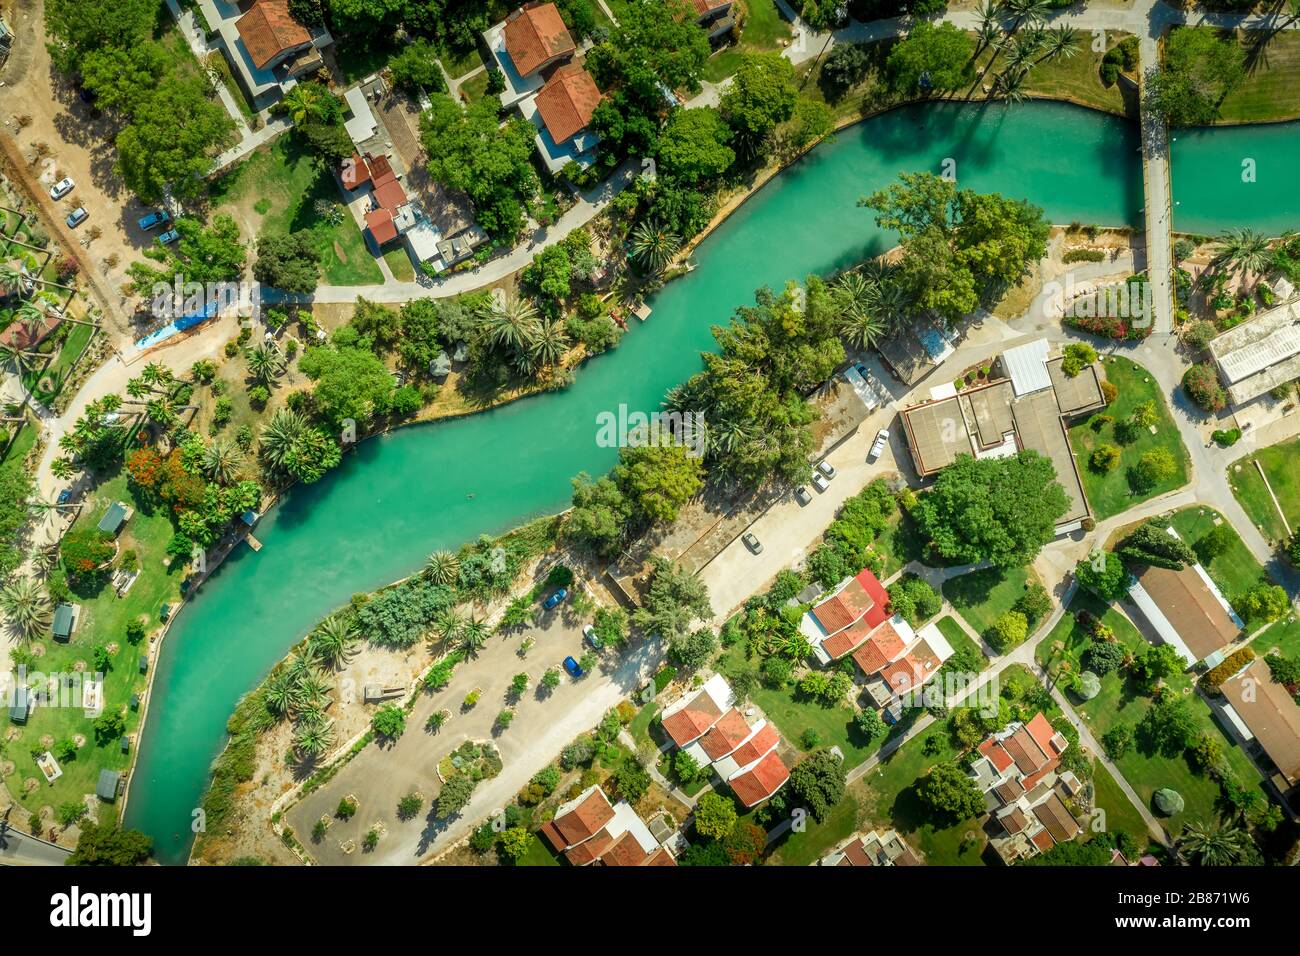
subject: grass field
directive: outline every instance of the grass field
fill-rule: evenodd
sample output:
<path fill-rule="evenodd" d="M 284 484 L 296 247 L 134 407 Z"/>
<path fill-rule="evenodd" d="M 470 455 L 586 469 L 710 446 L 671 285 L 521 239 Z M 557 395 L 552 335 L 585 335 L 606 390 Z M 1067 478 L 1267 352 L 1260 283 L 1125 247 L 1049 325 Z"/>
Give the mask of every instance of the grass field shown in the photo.
<path fill-rule="evenodd" d="M 1275 623 L 1254 639 L 1251 645 L 1257 655 L 1262 656 L 1275 649 L 1286 657 L 1300 657 L 1300 623 L 1292 616 Z"/>
<path fill-rule="evenodd" d="M 42 402 L 49 402 L 59 395 L 75 368 L 76 361 L 89 342 L 95 331 L 93 326 L 77 323 L 67 323 L 67 331 L 58 351 L 45 366 L 37 369 L 25 377 L 25 383 L 34 396 Z"/>
<path fill-rule="evenodd" d="M 936 622 L 936 626 L 943 635 L 955 652 L 967 651 L 972 652 L 982 661 L 981 669 L 987 666 L 988 660 L 984 656 L 981 647 L 973 640 L 953 617 L 949 615 L 945 615 Z"/>
<path fill-rule="evenodd" d="M 1285 526 L 1255 465 L 1256 460 L 1262 468 L 1289 524 L 1293 529 L 1300 526 L 1300 470 L 1295 467 L 1300 458 L 1300 439 L 1294 439 L 1261 449 L 1252 456 L 1242 458 L 1228 468 L 1228 477 L 1236 498 L 1261 532 L 1273 543 L 1282 542 L 1287 538 Z"/>
<path fill-rule="evenodd" d="M 46 675 L 91 670 L 94 651 L 98 647 L 108 647 L 113 665 L 105 675 L 105 713 L 124 712 L 128 736 L 138 730 L 139 713 L 128 708 L 131 695 L 144 692 L 148 677 L 140 673 L 136 661 L 148 646 L 128 644 L 124 634 L 128 620 L 148 618 L 148 631 L 158 626 L 158 610 L 163 602 L 179 602 L 179 577 L 163 566 L 166 545 L 173 534 L 170 520 L 164 514 L 147 514 L 138 508 L 119 535 L 119 556 L 132 549 L 138 556 L 141 573 L 124 597 L 119 598 L 105 576 L 72 585 L 72 601 L 82 608 L 72 639 L 66 644 L 48 638 L 38 642 L 44 651 L 37 664 Z M 100 769 L 125 770 L 130 756 L 121 752 L 118 739 L 99 746 L 95 741 L 92 725 L 75 699 L 72 706 L 36 707 L 18 739 L 4 746 L 5 759 L 15 763 L 15 773 L 6 781 L 12 794 L 30 810 L 81 802 L 86 794 L 93 793 Z M 104 482 L 87 496 L 86 504 L 73 525 L 77 528 L 96 525 L 110 501 L 132 502 L 124 472 Z M 35 764 L 32 751 L 43 752 L 52 744 L 79 736 L 86 738 L 75 759 L 62 764 L 63 776 L 48 786 Z M 28 780 L 39 780 L 39 786 L 29 791 Z"/>
<path fill-rule="evenodd" d="M 1256 58 L 1252 69 L 1249 51 L 1247 56 L 1248 72 L 1246 80 L 1226 97 L 1220 108 L 1219 122 L 1230 123 L 1272 122 L 1300 118 L 1300 33 L 1288 30 L 1277 33 L 1270 39 L 1261 57 Z"/>
<path fill-rule="evenodd" d="M 1207 572 L 1231 604 L 1235 604 L 1239 597 L 1266 577 L 1263 568 L 1233 529 L 1232 543 L 1226 551 L 1212 560 L 1206 567 Z M 1178 511 L 1168 523 L 1184 541 L 1193 546 L 1215 526 L 1215 519 L 1222 517 L 1211 508 L 1196 506 Z"/>
<path fill-rule="evenodd" d="M 1093 782 L 1095 793 L 1094 806 L 1105 813 L 1103 825 L 1106 832 L 1125 832 L 1136 839 L 1139 844 L 1147 844 L 1149 840 L 1145 822 L 1137 809 L 1123 792 L 1114 778 L 1100 760 L 1093 760 Z"/>
<path fill-rule="evenodd" d="M 1108 88 L 1102 84 L 1099 70 L 1104 53 L 1092 50 L 1090 34 L 1080 36 L 1079 52 L 1069 59 L 1059 58 L 1039 64 L 1030 71 L 1026 84 L 1026 91 L 1035 95 L 1064 99 L 1110 113 L 1122 114 L 1126 113 L 1126 106 L 1119 82 Z M 983 85 L 991 85 L 994 77 L 1005 65 L 1005 61 L 1000 55 L 993 65 L 993 69 L 983 80 Z M 1120 42 L 1127 34 L 1107 32 L 1108 48 Z M 991 57 L 990 51 L 983 51 L 977 61 L 982 69 Z M 975 89 L 975 97 L 983 96 L 982 89 Z"/>
<path fill-rule="evenodd" d="M 558 858 L 545 844 L 535 833 L 527 851 L 518 861 L 516 865 L 521 866 L 559 866 L 560 862 Z"/>
<path fill-rule="evenodd" d="M 484 64 L 475 45 L 459 50 L 444 46 L 439 52 L 439 59 L 448 75 L 454 79 L 461 77 Z"/>
<path fill-rule="evenodd" d="M 745 9 L 744 20 L 735 43 L 724 47 L 710 58 L 704 70 L 704 79 L 711 82 L 718 82 L 732 75 L 738 67 L 744 54 L 756 52 L 772 52 L 781 49 L 778 41 L 791 39 L 790 25 L 781 17 L 774 0 L 739 0 L 736 6 Z"/>
<path fill-rule="evenodd" d="M 404 245 L 391 249 L 384 253 L 383 257 L 394 277 L 399 281 L 413 281 L 415 273 L 410 257 Z"/>
<path fill-rule="evenodd" d="M 324 282 L 328 284 L 349 285 L 380 283 L 382 276 L 354 220 L 346 211 L 338 225 L 332 225 L 316 213 L 315 202 L 321 199 L 341 205 L 341 196 L 331 173 L 315 164 L 311 155 L 299 147 L 293 136 L 284 136 L 250 156 L 213 184 L 210 191 L 215 213 L 230 213 L 250 237 L 266 234 L 283 235 L 308 229 L 314 235 L 321 254 Z"/>
<path fill-rule="evenodd" d="M 39 434 L 39 427 L 34 424 L 32 419 L 28 417 L 27 423 L 22 425 L 18 433 L 5 450 L 2 462 L 21 462 L 35 445 Z"/>
<path fill-rule="evenodd" d="M 1097 521 L 1117 515 L 1137 504 L 1183 486 L 1189 481 L 1189 456 L 1171 416 L 1166 399 L 1159 386 L 1143 367 L 1126 358 L 1114 356 L 1104 362 L 1106 378 L 1118 388 L 1118 398 L 1104 411 L 1115 421 L 1095 431 L 1092 423 L 1096 416 L 1071 427 L 1070 434 L 1085 492 Z M 1146 453 L 1156 449 L 1169 450 L 1178 466 L 1175 475 L 1140 493 L 1130 487 L 1128 472 Z M 1115 435 L 1115 427 L 1129 417 L 1136 406 L 1147 401 L 1155 401 L 1158 419 L 1155 434 L 1143 429 L 1128 445 L 1120 444 Z M 1110 472 L 1098 472 L 1089 465 L 1089 457 L 1094 449 L 1103 444 L 1117 445 L 1121 450 L 1120 464 Z"/>
<path fill-rule="evenodd" d="M 943 586 L 943 595 L 977 633 L 984 634 L 996 619 L 1011 608 L 1024 592 L 1027 584 L 1036 579 L 1030 568 L 1011 569 L 991 568 L 973 572 L 946 581 Z"/>
<path fill-rule="evenodd" d="M 488 83 L 488 74 L 486 70 L 460 83 L 459 92 L 471 103 L 476 102 L 485 95 Z"/>
<path fill-rule="evenodd" d="M 1194 770 L 1184 753 L 1170 758 L 1143 745 L 1140 733 L 1134 747 L 1113 762 L 1149 808 L 1154 791 L 1169 786 L 1184 796 L 1185 810 L 1162 821 L 1175 837 L 1187 822 L 1216 820 L 1221 793 L 1217 783 Z M 1149 695 L 1138 690 L 1118 670 L 1101 678 L 1101 692 L 1094 699 L 1077 705 L 1077 709 L 1098 739 L 1118 724 L 1136 728 L 1152 705 Z M 1226 761 L 1243 786 L 1262 786 L 1262 781 L 1246 754 L 1218 727 L 1206 702 L 1191 690 L 1191 679 L 1180 673 L 1165 682 L 1170 691 L 1186 699 L 1200 729 L 1219 739 Z M 1066 662 L 1076 674 L 1082 667 L 1079 659 L 1091 640 L 1071 615 L 1066 615 L 1036 649 L 1036 658 L 1055 675 Z M 1119 642 L 1135 653 L 1146 645 L 1145 640 L 1127 618 L 1117 610 L 1080 591 L 1071 604 L 1070 611 L 1089 610 L 1113 629 Z M 1062 643 L 1063 650 L 1056 652 L 1052 645 Z"/>
<path fill-rule="evenodd" d="M 771 865 L 792 866 L 807 866 L 813 864 L 840 842 L 846 839 L 859 828 L 860 808 L 859 801 L 860 787 L 850 785 L 841 801 L 832 808 L 822 822 L 808 817 L 801 832 L 788 831 L 774 846 L 766 862 Z"/>

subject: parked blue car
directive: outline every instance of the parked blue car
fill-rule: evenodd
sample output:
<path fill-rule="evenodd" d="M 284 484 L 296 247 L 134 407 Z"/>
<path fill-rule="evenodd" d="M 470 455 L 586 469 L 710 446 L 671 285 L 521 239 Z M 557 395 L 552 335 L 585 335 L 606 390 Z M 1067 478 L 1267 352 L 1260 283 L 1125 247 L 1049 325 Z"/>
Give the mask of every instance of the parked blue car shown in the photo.
<path fill-rule="evenodd" d="M 566 672 L 572 677 L 576 679 L 584 676 L 585 672 L 578 663 L 572 656 L 567 656 L 563 662 L 563 666 Z"/>
<path fill-rule="evenodd" d="M 553 609 L 561 603 L 567 596 L 567 589 L 562 587 L 545 600 L 544 605 L 544 610 L 549 610 Z"/>
<path fill-rule="evenodd" d="M 174 228 L 163 233 L 158 236 L 158 241 L 163 244 L 169 244 L 175 241 L 179 238 L 179 232 Z"/>
<path fill-rule="evenodd" d="M 138 220 L 138 224 L 141 230 L 147 231 L 170 221 L 170 214 L 164 209 L 157 209 Z"/>
<path fill-rule="evenodd" d="M 72 500 L 73 492 L 71 488 L 65 488 L 60 491 L 57 498 L 57 505 L 63 505 L 67 504 Z"/>

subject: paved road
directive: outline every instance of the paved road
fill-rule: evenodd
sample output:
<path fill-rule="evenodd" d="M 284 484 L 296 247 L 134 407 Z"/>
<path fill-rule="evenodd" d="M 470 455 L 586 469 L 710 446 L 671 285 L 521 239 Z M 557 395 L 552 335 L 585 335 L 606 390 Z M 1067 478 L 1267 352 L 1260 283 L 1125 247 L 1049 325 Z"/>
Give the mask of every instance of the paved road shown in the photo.
<path fill-rule="evenodd" d="M 0 838 L 0 865 L 9 866 L 62 866 L 72 851 L 57 846 L 10 827 Z"/>

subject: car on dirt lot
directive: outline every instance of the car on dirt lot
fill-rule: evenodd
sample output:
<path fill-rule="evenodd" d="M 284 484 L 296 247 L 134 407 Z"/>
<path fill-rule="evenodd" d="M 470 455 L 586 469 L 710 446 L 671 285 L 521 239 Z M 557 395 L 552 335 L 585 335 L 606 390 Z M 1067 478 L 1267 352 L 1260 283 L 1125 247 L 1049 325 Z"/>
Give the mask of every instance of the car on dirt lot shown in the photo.
<path fill-rule="evenodd" d="M 814 487 L 820 492 L 825 492 L 829 486 L 829 481 L 821 472 L 814 471 L 812 475 L 811 481 Z"/>
<path fill-rule="evenodd" d="M 794 495 L 797 501 L 802 505 L 806 505 L 811 502 L 812 498 L 806 487 L 801 485 L 796 488 L 794 492 Z"/>
<path fill-rule="evenodd" d="M 763 545 L 752 532 L 747 532 L 742 535 L 742 540 L 745 546 L 755 555 L 761 554 L 763 550 Z"/>
<path fill-rule="evenodd" d="M 177 240 L 180 236 L 179 232 L 174 228 L 163 233 L 158 236 L 158 241 L 163 244 L 169 244 Z"/>
<path fill-rule="evenodd" d="M 563 662 L 563 666 L 566 672 L 572 677 L 576 679 L 584 676 L 585 672 L 574 657 L 568 655 Z"/>
<path fill-rule="evenodd" d="M 144 231 L 148 231 L 160 225 L 167 223 L 170 219 L 170 214 L 164 209 L 159 208 L 152 211 L 138 220 L 139 228 Z"/>
<path fill-rule="evenodd" d="M 566 588 L 561 587 L 546 599 L 543 606 L 545 610 L 552 610 L 558 605 L 567 597 L 568 593 Z"/>
<path fill-rule="evenodd" d="M 69 228 L 75 228 L 88 218 L 88 211 L 83 207 L 76 207 L 66 218 L 66 222 Z"/>
<path fill-rule="evenodd" d="M 867 457 L 868 462 L 872 462 L 879 458 L 887 446 L 890 435 L 888 429 L 881 429 L 878 433 L 872 445 Z"/>
<path fill-rule="evenodd" d="M 74 180 L 70 177 L 66 177 L 52 186 L 49 192 L 52 199 L 59 200 L 71 192 L 75 186 Z"/>
<path fill-rule="evenodd" d="M 588 624 L 583 627 L 584 638 L 589 646 L 596 650 L 600 650 L 603 646 L 603 640 L 596 632 L 593 625 Z"/>
<path fill-rule="evenodd" d="M 827 460 L 823 460 L 816 465 L 817 470 L 828 479 L 834 479 L 837 473 L 835 468 Z"/>

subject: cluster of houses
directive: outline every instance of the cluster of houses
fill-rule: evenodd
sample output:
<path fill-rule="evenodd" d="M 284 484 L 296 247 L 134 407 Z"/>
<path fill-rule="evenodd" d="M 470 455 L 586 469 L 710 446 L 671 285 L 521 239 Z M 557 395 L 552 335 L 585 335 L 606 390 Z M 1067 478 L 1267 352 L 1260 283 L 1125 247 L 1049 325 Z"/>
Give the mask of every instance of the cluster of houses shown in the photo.
<path fill-rule="evenodd" d="M 1061 755 L 1069 748 L 1067 739 L 1052 727 L 1041 711 L 1026 723 L 1014 722 L 983 740 L 968 773 L 985 797 L 986 807 L 991 816 L 990 844 L 1001 859 L 1008 864 L 1048 851 L 1057 844 L 1073 840 L 1083 829 L 1065 802 L 1080 791 L 1080 783 L 1071 771 L 1058 773 Z"/>
<path fill-rule="evenodd" d="M 842 842 L 815 864 L 823 866 L 914 866 L 923 865 L 923 861 L 895 830 L 873 831 L 865 833 L 856 833 L 847 840 Z"/>
<path fill-rule="evenodd" d="M 664 707 L 660 718 L 663 729 L 675 746 L 692 757 L 702 770 L 709 769 L 725 782 L 745 807 L 752 808 L 764 802 L 780 790 L 789 780 L 789 771 L 779 752 L 782 739 L 774 724 L 755 713 L 752 707 L 742 711 L 728 682 L 720 675 L 713 675 L 697 690 Z"/>
<path fill-rule="evenodd" d="M 905 701 L 922 689 L 954 651 L 933 623 L 916 632 L 901 615 L 890 613 L 888 592 L 872 571 L 866 569 L 841 582 L 828 597 L 804 614 L 799 629 L 810 643 L 813 657 L 824 667 L 851 656 L 864 682 L 863 703 L 881 711 L 886 723 L 895 723 L 901 717 Z"/>
<path fill-rule="evenodd" d="M 555 851 L 564 855 L 571 865 L 636 866 L 677 866 L 671 847 L 676 832 L 659 821 L 657 837 L 625 799 L 613 805 L 600 785 L 594 785 L 557 809 L 555 816 L 539 832 Z"/>
<path fill-rule="evenodd" d="M 296 85 L 299 79 L 312 75 L 325 66 L 321 53 L 335 41 L 323 24 L 306 26 L 291 15 L 289 0 L 198 0 L 198 7 L 217 38 L 216 45 L 230 65 L 232 73 L 256 110 L 260 111 L 271 106 Z"/>

